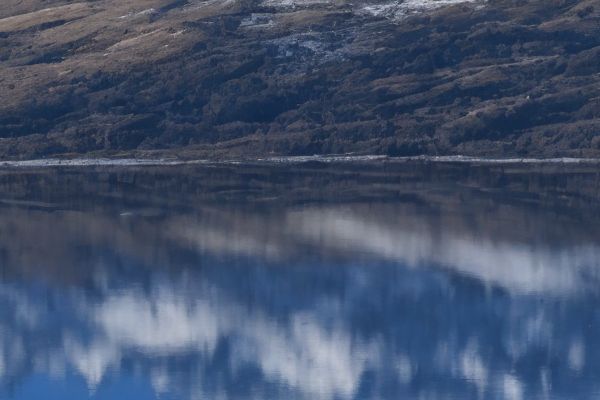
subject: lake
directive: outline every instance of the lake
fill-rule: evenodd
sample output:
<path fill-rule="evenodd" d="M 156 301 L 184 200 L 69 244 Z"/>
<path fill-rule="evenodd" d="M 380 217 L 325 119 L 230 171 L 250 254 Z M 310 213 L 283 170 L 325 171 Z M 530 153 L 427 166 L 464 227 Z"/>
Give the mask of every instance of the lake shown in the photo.
<path fill-rule="evenodd" d="M 273 162 L 237 164 L 17 167 L 0 167 L 0 399 L 8 399 L 442 399 L 600 399 L 600 166 L 582 163 L 497 163 L 364 160 L 360 162 Z"/>

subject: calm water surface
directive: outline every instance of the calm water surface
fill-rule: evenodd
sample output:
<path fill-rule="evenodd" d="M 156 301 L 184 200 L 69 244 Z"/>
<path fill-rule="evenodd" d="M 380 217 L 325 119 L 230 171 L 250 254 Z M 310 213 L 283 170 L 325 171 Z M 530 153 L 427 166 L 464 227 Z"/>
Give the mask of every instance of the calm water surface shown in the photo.
<path fill-rule="evenodd" d="M 0 169 L 0 399 L 512 399 L 600 399 L 600 172 L 595 166 L 491 166 L 415 163 L 343 165 L 304 164 L 299 165 L 175 166 L 171 167 Z"/>

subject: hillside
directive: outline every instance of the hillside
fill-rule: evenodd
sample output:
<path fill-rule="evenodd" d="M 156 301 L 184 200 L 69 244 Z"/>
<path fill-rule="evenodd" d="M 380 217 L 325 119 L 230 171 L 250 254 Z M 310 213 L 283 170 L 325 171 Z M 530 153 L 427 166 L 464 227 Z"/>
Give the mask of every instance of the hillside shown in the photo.
<path fill-rule="evenodd" d="M 60 0 L 3 0 L 0 4 L 0 158 L 35 158 L 60 155 L 178 155 L 184 157 L 236 158 L 281 154 L 347 153 L 404 155 L 427 154 L 458 154 L 501 157 L 506 156 L 600 156 L 600 0 L 410 0 L 391 2 L 375 0 L 94 0 L 77 2 Z"/>

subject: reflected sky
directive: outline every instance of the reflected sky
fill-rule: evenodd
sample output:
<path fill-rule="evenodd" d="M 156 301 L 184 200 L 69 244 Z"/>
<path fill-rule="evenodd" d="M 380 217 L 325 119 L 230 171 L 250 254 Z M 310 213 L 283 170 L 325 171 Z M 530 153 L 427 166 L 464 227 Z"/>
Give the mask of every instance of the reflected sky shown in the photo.
<path fill-rule="evenodd" d="M 252 170 L 242 167 L 214 171 L 201 166 L 194 170 L 99 170 L 5 171 L 0 176 L 0 399 L 74 398 L 130 399 L 600 399 L 600 227 L 598 223 L 597 174 L 593 171 L 559 172 L 552 180 L 536 171 L 499 172 L 499 168 L 461 166 L 461 171 L 401 166 L 372 171 L 364 176 L 336 167 L 282 171 L 280 166 Z"/>

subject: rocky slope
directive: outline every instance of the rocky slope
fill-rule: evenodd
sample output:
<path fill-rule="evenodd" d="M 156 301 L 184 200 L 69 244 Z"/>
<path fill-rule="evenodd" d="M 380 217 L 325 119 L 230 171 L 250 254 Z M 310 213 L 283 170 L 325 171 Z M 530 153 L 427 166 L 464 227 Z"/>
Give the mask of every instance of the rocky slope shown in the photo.
<path fill-rule="evenodd" d="M 151 154 L 222 158 L 263 156 L 268 154 L 373 153 L 396 155 L 433 154 L 460 154 L 490 156 L 600 156 L 600 0 L 411 0 L 388 2 L 377 0 L 133 0 L 94 0 L 77 2 L 61 0 L 4 0 L 0 5 L 0 158 L 28 158 L 74 154 Z"/>

